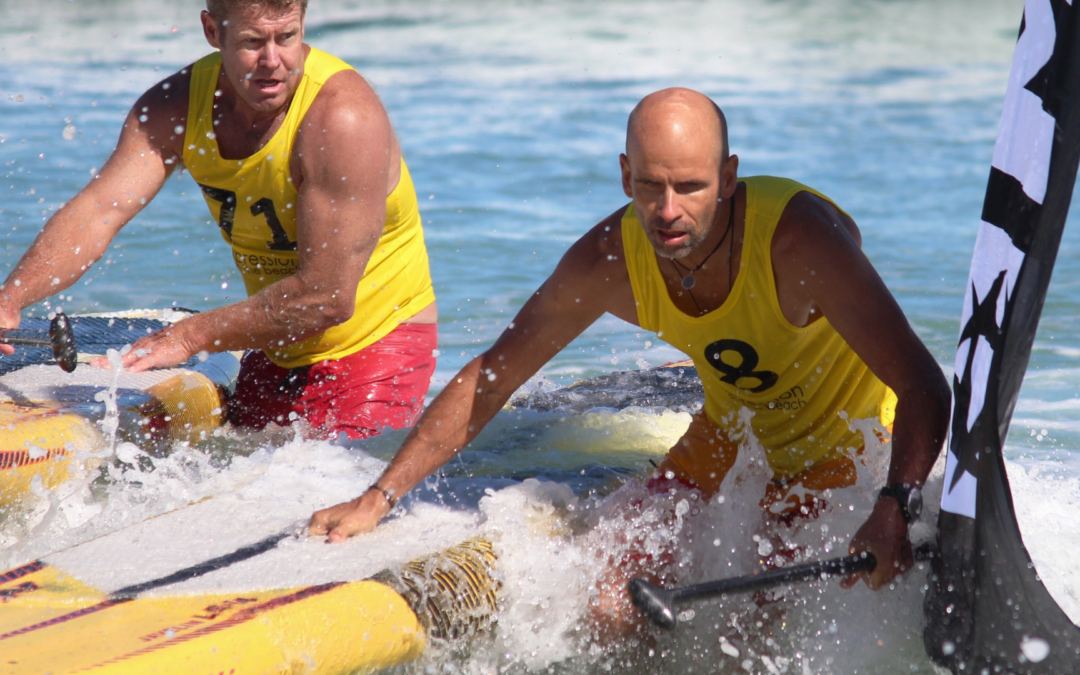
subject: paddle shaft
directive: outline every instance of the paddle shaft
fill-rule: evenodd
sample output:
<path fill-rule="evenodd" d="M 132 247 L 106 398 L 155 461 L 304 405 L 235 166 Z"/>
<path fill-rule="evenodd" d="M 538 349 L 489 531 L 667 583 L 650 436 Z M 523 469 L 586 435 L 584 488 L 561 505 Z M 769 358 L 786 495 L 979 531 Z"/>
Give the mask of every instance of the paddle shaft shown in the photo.
<path fill-rule="evenodd" d="M 817 579 L 835 575 L 846 575 L 875 569 L 876 561 L 873 555 L 868 553 L 802 564 L 740 577 L 714 581 L 676 589 L 664 589 L 649 583 L 643 579 L 632 579 L 627 587 L 632 600 L 639 610 L 656 625 L 669 630 L 674 629 L 678 622 L 676 605 L 723 595 L 755 591 L 785 583 Z M 923 545 L 914 551 L 916 560 L 927 560 L 936 555 L 933 545 Z"/>
<path fill-rule="evenodd" d="M 0 342 L 15 346 L 40 347 L 46 347 L 51 348 L 52 342 L 47 333 L 43 331 L 20 330 L 17 329 L 0 332 Z"/>
<path fill-rule="evenodd" d="M 58 365 L 66 372 L 74 372 L 78 362 L 78 356 L 72 327 L 70 322 L 62 312 L 57 312 L 51 321 L 48 332 L 15 329 L 9 330 L 0 330 L 0 343 L 8 344 L 13 346 L 46 347 L 51 349 Z"/>
<path fill-rule="evenodd" d="M 653 623 L 667 630 L 673 630 L 678 624 L 677 605 L 688 604 L 692 601 L 730 594 L 754 591 L 789 582 L 823 578 L 834 574 L 849 574 L 874 568 L 876 561 L 870 553 L 792 566 L 739 577 L 709 582 L 676 589 L 663 589 L 639 578 L 630 580 L 627 587 L 633 603 Z"/>
<path fill-rule="evenodd" d="M 782 584 L 836 575 L 843 575 L 872 570 L 877 562 L 872 555 L 854 555 L 845 557 L 807 563 L 734 578 L 712 581 L 672 590 L 672 600 L 678 604 L 734 593 L 750 592 Z"/>

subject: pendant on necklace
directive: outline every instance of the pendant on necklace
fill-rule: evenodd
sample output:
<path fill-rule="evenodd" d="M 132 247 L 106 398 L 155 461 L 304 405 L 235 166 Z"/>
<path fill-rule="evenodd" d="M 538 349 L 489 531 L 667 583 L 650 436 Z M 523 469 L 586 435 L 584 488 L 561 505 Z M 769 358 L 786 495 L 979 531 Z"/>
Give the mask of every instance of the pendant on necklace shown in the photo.
<path fill-rule="evenodd" d="M 681 285 L 684 289 L 688 290 L 692 289 L 696 285 L 696 281 L 692 274 L 683 277 L 681 281 Z"/>

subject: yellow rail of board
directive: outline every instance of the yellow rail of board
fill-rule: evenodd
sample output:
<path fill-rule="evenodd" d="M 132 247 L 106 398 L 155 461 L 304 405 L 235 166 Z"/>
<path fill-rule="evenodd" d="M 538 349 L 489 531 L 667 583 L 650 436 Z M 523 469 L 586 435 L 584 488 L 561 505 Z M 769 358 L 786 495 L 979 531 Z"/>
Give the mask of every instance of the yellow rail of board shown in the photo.
<path fill-rule="evenodd" d="M 475 634 L 495 622 L 497 581 L 492 573 L 496 558 L 490 543 L 479 540 L 467 542 L 368 580 L 231 594 L 153 595 L 131 599 L 113 598 L 40 561 L 0 574 L 0 675 L 96 673 L 104 675 L 232 675 L 274 673 L 321 675 L 374 672 L 414 658 L 422 652 L 429 636 L 455 639 Z"/>
<path fill-rule="evenodd" d="M 237 594 L 137 598 L 129 601 L 115 601 L 48 566 L 29 565 L 26 571 L 0 586 L 0 673 L 7 675 L 39 675 L 43 673 L 174 674 L 309 673 L 313 675 L 375 671 L 418 656 L 425 643 L 424 631 L 405 599 L 383 583 L 364 581 Z"/>
<path fill-rule="evenodd" d="M 105 445 L 105 438 L 96 423 L 59 403 L 48 401 L 0 402 L 0 509 L 14 505 L 28 493 L 35 478 L 41 478 L 43 488 L 53 489 L 69 478 L 76 469 L 71 463 L 77 454 L 99 452 Z M 145 393 L 148 400 L 137 409 L 141 426 L 138 439 L 147 443 L 197 442 L 224 423 L 225 399 L 223 393 L 224 382 L 216 382 L 204 374 L 179 368 L 174 375 L 148 388 Z"/>

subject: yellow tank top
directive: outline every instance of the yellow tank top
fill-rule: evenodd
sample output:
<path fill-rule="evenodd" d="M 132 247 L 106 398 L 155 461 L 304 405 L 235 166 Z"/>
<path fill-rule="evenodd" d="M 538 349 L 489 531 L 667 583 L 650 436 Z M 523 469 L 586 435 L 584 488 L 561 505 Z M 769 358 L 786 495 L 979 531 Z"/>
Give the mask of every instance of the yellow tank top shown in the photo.
<path fill-rule="evenodd" d="M 336 72 L 351 68 L 347 63 L 312 47 L 305 62 L 303 78 L 291 102 L 287 116 L 270 141 L 256 153 L 240 161 L 220 158 L 212 124 L 212 113 L 221 63 L 220 53 L 214 52 L 192 66 L 188 118 L 183 157 L 184 164 L 200 187 L 225 240 L 231 246 L 235 263 L 242 276 L 249 296 L 297 271 L 298 262 L 296 235 L 297 192 L 290 176 L 290 159 L 297 130 L 324 83 Z M 349 320 L 309 339 L 264 351 L 271 360 L 282 367 L 293 368 L 346 357 L 375 342 L 435 300 L 417 200 L 409 172 L 402 159 L 400 182 L 386 201 L 385 227 L 357 288 L 355 313 Z"/>
<path fill-rule="evenodd" d="M 656 257 L 631 204 L 621 222 L 627 267 L 637 305 L 640 325 L 692 357 L 705 389 L 705 413 L 713 424 L 734 431 L 740 408 L 752 410 L 751 428 L 765 450 L 767 460 L 775 473 L 787 477 L 865 446 L 861 433 L 851 429 L 847 420 L 877 418 L 886 426 L 891 424 L 896 399 L 845 342 L 824 317 L 802 328 L 790 324 L 781 311 L 776 292 L 771 257 L 771 240 L 783 210 L 794 195 L 803 190 L 827 199 L 817 192 L 791 180 L 764 176 L 742 179 L 746 186 L 746 218 L 741 267 L 730 295 L 721 307 L 699 318 L 686 315 L 671 302 Z"/>

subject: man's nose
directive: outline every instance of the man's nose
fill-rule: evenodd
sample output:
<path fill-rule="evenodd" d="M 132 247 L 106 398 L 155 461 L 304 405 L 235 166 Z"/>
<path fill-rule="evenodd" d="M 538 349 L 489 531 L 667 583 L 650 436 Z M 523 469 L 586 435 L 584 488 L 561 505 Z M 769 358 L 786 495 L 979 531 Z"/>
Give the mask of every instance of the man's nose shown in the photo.
<path fill-rule="evenodd" d="M 660 217 L 665 221 L 670 223 L 678 219 L 681 215 L 681 210 L 675 190 L 669 186 L 664 191 L 659 211 Z"/>
<path fill-rule="evenodd" d="M 265 68 L 273 70 L 277 68 L 280 64 L 280 56 L 279 49 L 273 40 L 269 40 L 261 51 L 259 65 Z"/>

